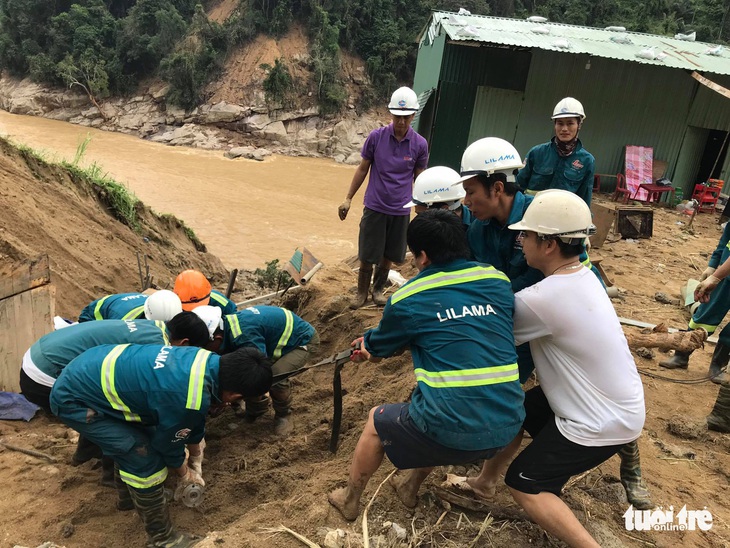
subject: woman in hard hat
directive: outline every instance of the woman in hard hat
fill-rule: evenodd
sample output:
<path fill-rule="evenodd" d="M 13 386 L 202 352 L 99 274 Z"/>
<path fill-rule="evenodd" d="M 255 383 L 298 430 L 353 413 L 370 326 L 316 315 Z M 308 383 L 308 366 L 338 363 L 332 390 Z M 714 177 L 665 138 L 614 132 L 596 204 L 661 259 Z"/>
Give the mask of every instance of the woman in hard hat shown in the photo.
<path fill-rule="evenodd" d="M 592 195 L 595 159 L 592 154 L 587 151 L 578 137 L 579 131 L 586 117 L 582 103 L 571 97 L 565 97 L 555 106 L 552 116 L 555 134 L 550 141 L 533 147 L 527 154 L 525 165 L 517 174 L 517 182 L 521 189 L 531 194 L 548 189 L 561 189 L 569 191 L 579 196 L 590 206 Z"/>

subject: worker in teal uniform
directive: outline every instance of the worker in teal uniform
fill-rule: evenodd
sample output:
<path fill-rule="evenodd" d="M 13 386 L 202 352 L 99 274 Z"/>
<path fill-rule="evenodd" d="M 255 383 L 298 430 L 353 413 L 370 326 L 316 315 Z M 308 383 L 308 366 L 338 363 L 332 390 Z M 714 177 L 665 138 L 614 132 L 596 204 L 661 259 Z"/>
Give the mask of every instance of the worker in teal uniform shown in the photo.
<path fill-rule="evenodd" d="M 171 290 L 159 290 L 150 295 L 139 293 L 112 294 L 93 301 L 82 310 L 79 316 L 79 323 L 97 320 L 131 320 L 142 319 L 168 321 L 183 310 L 180 300 Z"/>
<path fill-rule="evenodd" d="M 569 191 L 580 197 L 590 208 L 592 196 L 595 167 L 595 160 L 592 154 L 586 150 L 578 137 L 579 132 L 586 117 L 583 106 L 576 98 L 566 97 L 559 101 L 553 110 L 552 116 L 554 131 L 554 135 L 550 141 L 533 147 L 526 156 L 525 165 L 518 173 L 516 179 L 518 185 L 525 193 L 533 195 L 541 190 L 560 189 Z M 605 287 L 599 272 L 590 262 L 587 252 L 590 248 L 590 240 L 586 239 L 586 251 L 580 256 L 581 264 L 591 269 Z"/>
<path fill-rule="evenodd" d="M 359 515 L 359 501 L 367 483 L 386 455 L 401 472 L 390 481 L 406 506 L 416 507 L 418 488 L 435 466 L 464 464 L 495 456 L 519 432 L 524 418 L 523 393 L 519 385 L 512 325 L 514 299 L 508 278 L 495 268 L 467 260 L 469 250 L 460 221 L 447 211 L 436 209 L 419 213 L 408 226 L 407 241 L 419 273 L 389 298 L 379 326 L 366 332 L 352 360 L 377 362 L 410 348 L 417 383 L 409 402 L 380 405 L 371 409 L 354 453 L 347 486 L 329 493 L 329 501 L 350 521 Z"/>
<path fill-rule="evenodd" d="M 81 323 L 52 332 L 40 338 L 24 353 L 20 373 L 20 388 L 24 397 L 50 413 L 50 395 L 52 387 L 63 369 L 75 358 L 88 349 L 105 344 L 150 344 L 204 347 L 208 341 L 208 331 L 203 321 L 194 313 L 182 312 L 167 322 L 144 320 L 107 320 Z M 102 458 L 102 485 L 114 486 L 114 462 L 108 457 L 102 457 L 100 448 L 80 435 L 72 461 L 73 465 L 79 465 L 93 458 Z"/>
<path fill-rule="evenodd" d="M 65 367 L 54 385 L 50 400 L 52 411 L 67 425 L 96 444 L 117 463 L 121 478 L 144 525 L 148 538 L 147 547 L 187 547 L 196 544 L 196 539 L 173 528 L 163 489 L 169 468 L 178 478 L 177 493 L 189 485 L 205 486 L 202 474 L 203 457 L 200 442 L 204 438 L 206 414 L 213 403 L 230 404 L 243 398 L 260 395 L 268 390 L 272 376 L 268 360 L 255 349 L 247 348 L 220 357 L 201 348 L 124 344 L 98 346 L 84 352 Z M 186 459 L 186 445 L 190 455 Z"/>
<path fill-rule="evenodd" d="M 472 252 L 476 260 L 492 265 L 504 272 L 511 279 L 513 292 L 517 292 L 538 282 L 544 278 L 542 272 L 529 266 L 524 256 L 519 231 L 509 230 L 508 225 L 520 222 L 534 197 L 521 193 L 515 182 L 516 170 L 523 166 L 519 154 L 511 144 L 499 138 L 487 137 L 472 143 L 463 153 L 461 167 L 461 182 L 466 192 L 464 202 L 476 219 L 469 228 L 467 235 Z M 635 441 L 625 445 L 619 453 L 621 460 L 621 480 L 627 493 L 628 500 L 638 509 L 648 509 L 654 507 L 641 474 L 638 445 Z M 535 368 L 528 344 L 517 345 L 517 351 L 521 382 L 525 383 Z M 593 267 L 593 273 L 600 277 Z"/>
<path fill-rule="evenodd" d="M 243 347 L 255 347 L 272 360 L 273 375 L 279 375 L 297 370 L 308 363 L 319 347 L 319 336 L 313 326 L 287 309 L 273 306 L 262 306 L 250 307 L 231 315 L 221 316 L 217 308 L 208 306 L 194 308 L 194 312 L 200 315 L 211 331 L 211 341 L 206 348 L 223 355 Z M 289 435 L 294 427 L 291 408 L 292 400 L 291 380 L 286 379 L 273 385 L 269 392 L 275 413 L 274 434 L 281 437 Z M 269 399 L 265 396 L 245 399 L 245 407 L 238 410 L 248 422 L 252 422 L 268 411 Z"/>
<path fill-rule="evenodd" d="M 693 315 L 688 326 L 689 330 L 704 328 L 711 336 L 730 310 L 730 282 L 723 278 L 711 294 L 708 302 L 702 302 Z M 709 373 L 712 377 L 712 382 L 719 384 L 729 384 L 730 376 L 725 370 L 730 360 L 730 327 L 725 326 L 719 334 L 719 339 L 710 362 Z M 730 223 L 726 223 L 716 248 L 710 256 L 708 265 L 700 277 L 700 283 L 715 273 L 718 267 L 724 264 L 730 255 Z M 692 352 L 675 351 L 674 355 L 668 359 L 660 362 L 660 366 L 671 369 L 681 368 L 687 369 L 690 356 Z"/>

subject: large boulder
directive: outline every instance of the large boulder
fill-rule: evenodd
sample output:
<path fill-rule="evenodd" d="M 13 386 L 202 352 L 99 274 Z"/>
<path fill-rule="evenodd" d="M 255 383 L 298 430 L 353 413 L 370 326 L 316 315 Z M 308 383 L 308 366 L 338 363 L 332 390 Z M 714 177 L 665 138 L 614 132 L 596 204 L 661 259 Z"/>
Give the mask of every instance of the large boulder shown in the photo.
<path fill-rule="evenodd" d="M 243 119 L 243 123 L 246 131 L 259 131 L 264 129 L 267 125 L 271 124 L 272 121 L 268 114 L 254 114 Z"/>
<path fill-rule="evenodd" d="M 224 100 L 209 107 L 201 107 L 199 114 L 199 123 L 212 125 L 222 123 L 228 123 L 235 122 L 242 119 L 249 112 L 246 108 L 233 104 L 228 104 Z"/>
<path fill-rule="evenodd" d="M 280 121 L 275 121 L 265 127 L 262 132 L 264 138 L 270 141 L 277 141 L 282 144 L 285 145 L 289 144 L 290 140 L 284 123 Z"/>

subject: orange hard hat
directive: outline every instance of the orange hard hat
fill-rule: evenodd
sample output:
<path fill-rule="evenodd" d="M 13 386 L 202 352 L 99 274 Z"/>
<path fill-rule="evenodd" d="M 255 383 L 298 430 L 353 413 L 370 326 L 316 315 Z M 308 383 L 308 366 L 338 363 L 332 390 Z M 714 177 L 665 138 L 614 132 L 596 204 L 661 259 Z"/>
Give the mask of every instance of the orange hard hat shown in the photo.
<path fill-rule="evenodd" d="M 198 306 L 204 305 L 208 305 L 210 300 L 211 288 L 211 284 L 203 274 L 196 270 L 189 269 L 182 272 L 177 276 L 174 286 L 174 291 L 180 298 L 183 310 L 187 311 L 191 311 Z"/>

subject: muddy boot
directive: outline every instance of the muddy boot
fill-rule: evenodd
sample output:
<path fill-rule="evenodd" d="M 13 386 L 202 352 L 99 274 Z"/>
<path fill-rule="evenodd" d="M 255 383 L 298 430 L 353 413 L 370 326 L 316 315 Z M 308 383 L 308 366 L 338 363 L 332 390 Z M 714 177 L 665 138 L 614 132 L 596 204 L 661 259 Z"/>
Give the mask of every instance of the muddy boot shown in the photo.
<path fill-rule="evenodd" d="M 652 503 L 648 489 L 642 477 L 638 444 L 636 440 L 622 446 L 618 453 L 621 460 L 620 467 L 620 477 L 622 485 L 624 486 L 629 503 L 633 505 L 635 509 L 644 510 L 652 509 L 656 506 Z"/>
<path fill-rule="evenodd" d="M 712 382 L 718 384 L 727 384 L 730 380 L 730 374 L 726 371 L 722 370 L 727 367 L 730 357 L 730 347 L 718 342 L 713 354 L 710 364 L 709 373 L 712 377 Z"/>
<path fill-rule="evenodd" d="M 102 468 L 102 475 L 100 481 L 100 485 L 113 488 L 116 487 L 114 477 L 114 461 L 110 457 L 103 456 L 101 460 Z"/>
<path fill-rule="evenodd" d="M 118 495 L 118 499 L 116 505 L 117 510 L 122 511 L 134 510 L 134 504 L 127 484 L 122 481 L 119 472 L 118 464 L 113 463 L 113 481 Z"/>
<path fill-rule="evenodd" d="M 707 418 L 708 429 L 711 430 L 726 433 L 730 433 L 730 385 L 723 385 L 720 388 L 715 404 L 711 413 Z"/>
<path fill-rule="evenodd" d="M 358 281 L 357 294 L 350 305 L 350 309 L 357 309 L 363 306 L 367 300 L 369 291 L 372 272 L 372 267 L 368 264 L 368 268 L 360 268 L 358 275 Z"/>
<path fill-rule="evenodd" d="M 373 284 L 372 299 L 374 303 L 379 306 L 384 306 L 387 302 L 387 298 L 383 293 L 388 279 L 389 269 L 378 266 L 375 270 Z"/>
<path fill-rule="evenodd" d="M 292 433 L 294 426 L 291 410 L 292 394 L 291 386 L 285 386 L 275 385 L 270 388 L 270 393 L 275 414 L 275 423 L 274 432 L 277 437 L 286 437 Z"/>
<path fill-rule="evenodd" d="M 256 398 L 248 398 L 243 401 L 239 407 L 235 408 L 235 414 L 240 417 L 242 417 L 247 422 L 252 423 L 259 417 L 264 415 L 268 412 L 269 404 L 269 400 L 268 396 L 264 395 Z"/>
<path fill-rule="evenodd" d="M 102 458 L 102 451 L 98 446 L 80 434 L 77 444 L 76 452 L 72 456 L 72 466 L 78 466 L 94 458 L 98 459 Z"/>
<path fill-rule="evenodd" d="M 660 366 L 669 369 L 679 369 L 677 368 L 688 369 L 688 361 L 690 356 L 692 352 L 682 352 L 677 350 L 672 357 L 669 358 L 658 363 Z"/>
<path fill-rule="evenodd" d="M 163 484 L 149 489 L 128 488 L 135 507 L 142 520 L 148 537 L 146 548 L 188 548 L 198 543 L 199 539 L 191 535 L 176 531 L 173 527 L 170 519 L 168 505 L 165 498 Z"/>

